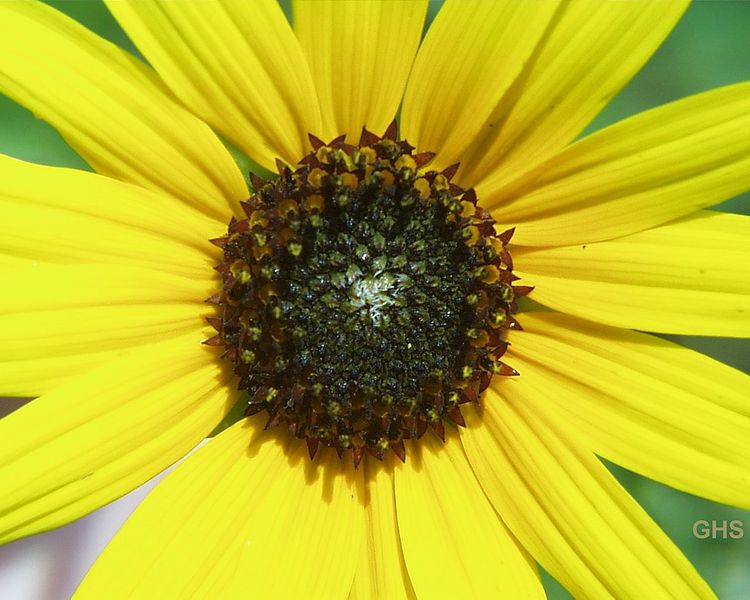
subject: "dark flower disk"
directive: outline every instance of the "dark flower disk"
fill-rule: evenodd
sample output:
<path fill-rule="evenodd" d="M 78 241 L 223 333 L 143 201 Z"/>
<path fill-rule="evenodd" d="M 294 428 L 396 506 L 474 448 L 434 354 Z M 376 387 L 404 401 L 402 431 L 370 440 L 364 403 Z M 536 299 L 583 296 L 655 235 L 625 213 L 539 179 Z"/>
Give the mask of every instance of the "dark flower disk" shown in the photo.
<path fill-rule="evenodd" d="M 503 330 L 520 327 L 514 317 L 516 299 L 531 289 L 513 285 L 512 260 L 506 248 L 514 230 L 496 234 L 492 217 L 477 205 L 476 193 L 451 183 L 457 164 L 440 172 L 421 169 L 434 157 L 429 153 L 414 154 L 412 145 L 396 139 L 395 122 L 381 138 L 364 129 L 358 146 L 346 145 L 344 135 L 326 144 L 311 135 L 313 149 L 294 171 L 279 162 L 279 178 L 273 182 L 251 175 L 255 194 L 242 206 L 248 218 L 230 223 L 227 236 L 212 241 L 224 249 L 224 259 L 218 266 L 224 290 L 208 300 L 218 305 L 221 315 L 210 320 L 219 333 L 206 343 L 223 347 L 239 379 L 239 388 L 249 391 L 248 415 L 268 411 L 268 427 L 284 423 L 296 437 L 305 438 L 312 458 L 321 443 L 340 452 L 350 448 L 356 466 L 366 451 L 381 460 L 390 448 L 404 461 L 404 439 L 420 438 L 429 426 L 444 439 L 444 420 L 463 426 L 460 404 L 477 400 L 494 374 L 515 376 L 516 372 L 500 360 L 506 349 Z"/>

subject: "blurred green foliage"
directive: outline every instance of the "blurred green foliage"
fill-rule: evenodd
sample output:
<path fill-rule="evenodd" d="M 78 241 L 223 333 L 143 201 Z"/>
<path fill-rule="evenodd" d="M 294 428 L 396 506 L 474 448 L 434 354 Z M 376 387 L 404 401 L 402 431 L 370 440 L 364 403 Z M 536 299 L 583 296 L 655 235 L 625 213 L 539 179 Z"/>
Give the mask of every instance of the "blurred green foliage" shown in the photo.
<path fill-rule="evenodd" d="M 646 66 L 589 127 L 583 135 L 651 107 L 718 86 L 750 79 L 750 2 L 728 2 L 705 1 L 694 3 L 669 38 Z M 750 513 L 696 498 L 643 478 L 614 465 L 608 464 L 613 473 L 682 549 L 723 600 L 745 600 L 750 598 Z M 0 96 L 0 152 L 35 162 L 88 169 L 87 165 L 71 150 L 53 129 L 7 98 Z M 58 0 L 48 2 L 95 31 L 137 55 L 135 48 L 98 0 Z M 750 343 L 743 340 L 673 337 L 677 341 L 746 371 L 750 370 Z M 738 519 L 744 522 L 746 535 L 743 539 L 697 539 L 693 534 L 693 523 L 700 519 L 720 521 Z M 750 193 L 720 205 L 721 210 L 750 214 Z M 558 584 L 545 574 L 544 581 L 552 599 L 571 598 Z M 442 2 L 431 0 L 428 19 L 433 17 Z M 289 2 L 282 0 L 286 12 L 290 15 Z"/>

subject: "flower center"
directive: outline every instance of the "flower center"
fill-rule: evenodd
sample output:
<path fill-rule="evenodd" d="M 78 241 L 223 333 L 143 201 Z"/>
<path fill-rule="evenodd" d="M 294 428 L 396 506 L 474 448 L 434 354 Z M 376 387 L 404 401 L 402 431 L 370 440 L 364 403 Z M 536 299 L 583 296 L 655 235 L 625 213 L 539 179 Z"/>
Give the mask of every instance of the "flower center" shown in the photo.
<path fill-rule="evenodd" d="M 395 139 L 395 122 L 382 138 L 364 130 L 358 146 L 346 145 L 343 136 L 327 144 L 310 135 L 314 151 L 303 158 L 294 172 L 279 162 L 279 178 L 273 182 L 251 175 L 255 193 L 243 205 L 247 218 L 230 222 L 226 236 L 212 241 L 224 249 L 224 259 L 216 268 L 222 274 L 223 290 L 208 300 L 221 306 L 221 316 L 210 320 L 219 333 L 208 344 L 223 345 L 239 379 L 239 388 L 249 391 L 247 415 L 268 411 L 268 427 L 284 423 L 294 435 L 306 439 L 312 459 L 320 444 L 335 448 L 341 456 L 349 448 L 356 466 L 366 451 L 381 460 L 389 449 L 405 459 L 404 439 L 420 438 L 429 426 L 444 440 L 444 420 L 463 426 L 460 404 L 477 400 L 494 374 L 518 374 L 500 360 L 506 348 L 502 330 L 517 327 L 515 298 L 528 290 L 513 286 L 512 262 L 506 247 L 513 230 L 496 235 L 493 218 L 477 205 L 475 192 L 450 183 L 458 165 L 440 172 L 423 170 L 434 154 L 416 154 L 407 142 Z"/>

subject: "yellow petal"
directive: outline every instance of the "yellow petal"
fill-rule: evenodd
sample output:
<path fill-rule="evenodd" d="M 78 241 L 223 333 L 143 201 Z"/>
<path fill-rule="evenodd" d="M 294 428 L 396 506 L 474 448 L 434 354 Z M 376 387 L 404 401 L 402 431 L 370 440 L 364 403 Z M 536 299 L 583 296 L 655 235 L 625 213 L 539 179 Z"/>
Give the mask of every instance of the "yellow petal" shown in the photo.
<path fill-rule="evenodd" d="M 51 356 L 40 356 L 30 359 L 15 360 L 11 358 L 5 359 L 0 363 L 0 394 L 9 397 L 36 397 L 54 390 L 69 379 L 123 356 L 131 348 L 135 348 L 139 345 L 136 341 L 132 341 L 123 348 L 101 351 L 95 347 L 86 352 L 67 355 L 51 352 Z M 13 350 L 13 343 L 8 347 Z"/>
<path fill-rule="evenodd" d="M 205 316 L 213 312 L 202 300 L 214 292 L 212 283 L 144 269 L 114 265 L 49 265 L 37 264 L 32 267 L 3 273 L 4 292 L 0 299 L 0 395 L 34 396 L 52 389 L 58 384 L 134 346 L 151 343 L 203 327 Z"/>
<path fill-rule="evenodd" d="M 405 564 L 402 550 L 394 496 L 393 456 L 389 456 L 381 463 L 366 459 L 364 463 L 364 477 L 366 486 L 365 523 L 364 541 L 361 546 L 360 555 L 349 600 L 369 600 L 373 598 L 386 598 L 390 600 L 417 600 Z"/>
<path fill-rule="evenodd" d="M 198 280 L 142 268 L 100 264 L 52 265 L 35 263 L 33 267 L 3 273 L 4 287 L 0 300 L 0 315 L 36 310 L 46 310 L 95 306 L 157 305 L 161 303 L 189 303 L 199 308 L 207 296 L 213 293 L 215 284 L 209 279 Z"/>
<path fill-rule="evenodd" d="M 486 394 L 482 418 L 473 410 L 466 410 L 469 430 L 462 431 L 461 439 L 477 476 L 495 508 L 516 537 L 535 559 L 577 598 L 711 598 L 715 597 L 687 559 L 596 458 L 592 453 L 582 448 L 544 408 L 545 397 L 557 393 L 553 385 L 547 386 L 544 398 L 525 386 L 522 376 L 513 382 L 502 381 L 502 397 L 490 388 Z"/>
<path fill-rule="evenodd" d="M 557 310 L 615 326 L 668 333 L 738 337 L 750 336 L 750 227 L 750 217 L 708 211 L 704 211 L 675 222 L 611 241 L 574 246 L 528 250 L 518 248 L 514 252 L 519 274 L 534 286 L 533 299 Z"/>
<path fill-rule="evenodd" d="M 355 474 L 348 462 L 342 463 L 331 450 L 311 464 L 303 443 L 288 443 L 287 435 L 262 432 L 255 421 L 242 420 L 190 456 L 151 493 L 122 528 L 89 573 L 74 597 L 78 600 L 86 598 L 176 597 L 345 598 L 351 585 L 363 533 L 361 472 Z"/>
<path fill-rule="evenodd" d="M 134 351 L 126 357 L 72 381 L 56 390 L 33 401 L 0 421 L 0 431 L 3 441 L 0 454 L 0 543 L 63 525 L 134 489 L 180 458 L 207 435 L 230 407 L 235 397 L 214 351 L 201 345 L 202 332 L 195 329 L 192 334 Z"/>
<path fill-rule="evenodd" d="M 247 196 L 247 189 L 240 173 L 228 152 L 209 128 L 169 98 L 149 68 L 112 44 L 100 38 L 61 13 L 41 3 L 1 2 L 0 7 L 0 90 L 54 126 L 71 146 L 98 172 L 149 188 L 168 192 L 201 211 L 225 221 L 231 210 L 230 204 Z"/>
<path fill-rule="evenodd" d="M 126 1 L 107 1 L 108 8 L 177 98 L 193 112 L 217 129 L 255 160 L 267 168 L 274 169 L 275 157 L 295 165 L 308 146 L 307 134 L 320 129 L 320 116 L 310 72 L 298 43 L 278 3 L 273 0 L 253 0 L 252 5 L 244 0 L 185 2 L 167 2 L 144 0 Z"/>
<path fill-rule="evenodd" d="M 402 137 L 423 151 L 437 152 L 436 165 L 445 166 L 459 161 L 464 150 L 485 124 L 496 106 L 507 93 L 544 35 L 559 6 L 558 1 L 524 2 L 489 0 L 474 2 L 446 0 L 433 22 L 416 57 L 405 93 L 402 114 Z"/>
<path fill-rule="evenodd" d="M 3 224 L 3 234 L 0 240 L 0 254 L 6 253 L 17 258 L 56 263 L 84 263 L 103 262 L 145 267 L 188 276 L 198 279 L 208 279 L 218 254 L 207 239 L 218 236 L 222 228 L 221 223 L 186 208 L 183 204 L 163 194 L 155 194 L 142 188 L 88 172 L 36 165 L 0 155 L 0 220 Z"/>
<path fill-rule="evenodd" d="M 606 327 L 559 314 L 523 314 L 524 331 L 513 335 L 509 361 L 521 374 L 525 388 L 542 399 L 544 410 L 555 411 L 555 418 L 576 428 L 575 438 L 599 454 L 633 471 L 690 493 L 735 506 L 750 507 L 750 376 L 686 348 L 645 334 Z"/>
<path fill-rule="evenodd" d="M 28 267 L 32 265 L 34 261 L 29 259 L 11 255 L 0 252 L 0 271 L 4 272 L 10 270 Z"/>
<path fill-rule="evenodd" d="M 356 144 L 363 126 L 380 135 L 395 117 L 421 36 L 427 5 L 425 0 L 406 2 L 394 1 L 384 2 L 338 1 L 310 2 L 298 0 L 293 3 L 294 28 L 310 65 L 321 106 L 323 121 L 322 135 L 326 140 L 347 133 L 349 142 Z"/>
<path fill-rule="evenodd" d="M 545 598 L 537 572 L 490 505 L 468 463 L 457 436 L 452 435 L 444 446 L 430 433 L 407 449 L 407 463 L 395 470 L 397 516 L 405 560 L 417 597 L 430 599 L 455 598 Z"/>
<path fill-rule="evenodd" d="M 522 175 L 569 144 L 642 66 L 667 36 L 689 4 L 681 0 L 654 2 L 650 0 L 630 0 L 626 2 L 591 2 L 587 0 L 575 0 L 565 4 L 547 30 L 510 91 L 495 105 L 492 114 L 485 118 L 480 130 L 463 156 L 459 179 L 465 184 L 478 187 L 487 201 L 505 198 L 504 190 Z"/>
<path fill-rule="evenodd" d="M 480 184 L 478 190 L 486 208 L 490 208 L 498 223 L 518 227 L 514 242 L 525 245 L 565 245 L 591 242 L 622 236 L 652 227 L 730 198 L 750 188 L 750 137 L 745 134 L 750 128 L 750 83 L 741 83 L 698 94 L 637 115 L 584 138 L 541 165 L 524 180 L 502 192 L 488 184 Z M 670 6 L 670 2 L 658 2 L 654 6 Z"/>

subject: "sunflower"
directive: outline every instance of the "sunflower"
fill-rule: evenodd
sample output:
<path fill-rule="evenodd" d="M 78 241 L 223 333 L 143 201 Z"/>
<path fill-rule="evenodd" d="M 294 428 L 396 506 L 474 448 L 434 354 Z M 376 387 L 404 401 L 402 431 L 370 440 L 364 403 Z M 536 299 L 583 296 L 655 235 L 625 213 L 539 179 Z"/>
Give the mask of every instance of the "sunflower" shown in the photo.
<path fill-rule="evenodd" d="M 714 597 L 712 591 L 677 548 L 604 467 L 597 455 L 676 488 L 735 506 L 750 508 L 749 377 L 707 357 L 640 331 L 742 338 L 750 332 L 748 217 L 703 210 L 750 188 L 750 84 L 731 85 L 674 102 L 572 141 L 660 45 L 685 9 L 684 2 L 445 2 L 422 40 L 427 2 L 296 2 L 291 26 L 275 1 L 116 2 L 109 8 L 150 66 L 37 1 L 0 3 L 0 89 L 56 128 L 97 174 L 1 158 L 3 395 L 37 398 L 0 422 L 0 542 L 62 526 L 127 493 L 185 455 L 221 422 L 234 421 L 167 476 L 129 519 L 83 581 L 75 597 L 543 598 L 537 562 L 577 597 L 666 598 Z M 248 186 L 227 148 L 231 144 L 258 164 Z"/>

